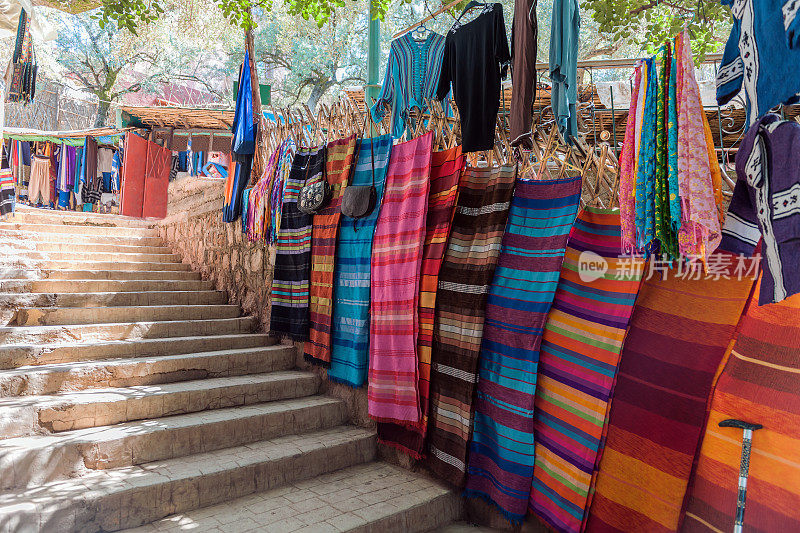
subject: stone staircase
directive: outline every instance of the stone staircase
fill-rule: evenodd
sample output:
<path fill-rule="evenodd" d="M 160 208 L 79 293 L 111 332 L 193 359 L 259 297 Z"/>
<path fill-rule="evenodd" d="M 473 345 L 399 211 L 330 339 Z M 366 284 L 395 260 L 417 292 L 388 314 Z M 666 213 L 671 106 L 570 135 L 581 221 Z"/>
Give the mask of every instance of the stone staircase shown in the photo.
<path fill-rule="evenodd" d="M 461 510 L 459 496 L 426 477 L 376 461 L 375 432 L 350 425 L 345 402 L 319 394 L 320 380 L 315 374 L 295 370 L 296 350 L 257 332 L 255 320 L 246 316 L 165 246 L 152 222 L 117 216 L 43 211 L 20 207 L 13 217 L 0 224 L 0 531 L 95 532 L 137 528 L 141 531 L 376 531 L 429 531 L 459 518 Z"/>

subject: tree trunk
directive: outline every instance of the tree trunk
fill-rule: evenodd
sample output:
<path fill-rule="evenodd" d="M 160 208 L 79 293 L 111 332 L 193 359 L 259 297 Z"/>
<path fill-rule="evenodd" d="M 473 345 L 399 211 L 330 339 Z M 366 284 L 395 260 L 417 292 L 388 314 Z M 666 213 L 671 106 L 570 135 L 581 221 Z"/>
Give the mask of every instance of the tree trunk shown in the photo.
<path fill-rule="evenodd" d="M 324 94 L 330 86 L 330 84 L 324 83 L 318 83 L 313 85 L 311 93 L 307 102 L 308 107 L 314 112 L 316 111 L 316 107 L 319 101 Z"/>
<path fill-rule="evenodd" d="M 107 101 L 101 98 L 98 103 L 97 113 L 94 125 L 93 127 L 98 128 L 104 127 L 106 124 L 107 117 L 110 106 L 110 102 Z"/>

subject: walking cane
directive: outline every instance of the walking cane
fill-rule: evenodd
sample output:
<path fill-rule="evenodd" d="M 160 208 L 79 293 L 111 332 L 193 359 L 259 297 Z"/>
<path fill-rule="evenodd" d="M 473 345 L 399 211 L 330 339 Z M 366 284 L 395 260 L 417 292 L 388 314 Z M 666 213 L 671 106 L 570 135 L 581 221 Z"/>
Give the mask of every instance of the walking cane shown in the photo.
<path fill-rule="evenodd" d="M 741 533 L 743 526 L 746 497 L 747 481 L 749 470 L 750 456 L 753 431 L 760 429 L 764 426 L 758 424 L 754 424 L 735 419 L 727 419 L 719 423 L 719 427 L 731 427 L 743 429 L 743 439 L 739 478 L 738 479 L 738 493 L 737 506 L 734 525 L 734 533 Z"/>

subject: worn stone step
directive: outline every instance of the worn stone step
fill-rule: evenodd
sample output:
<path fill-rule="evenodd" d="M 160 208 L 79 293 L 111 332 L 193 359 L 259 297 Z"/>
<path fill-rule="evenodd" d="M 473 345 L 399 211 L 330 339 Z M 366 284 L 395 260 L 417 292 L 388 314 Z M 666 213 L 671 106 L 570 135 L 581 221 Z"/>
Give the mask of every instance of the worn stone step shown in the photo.
<path fill-rule="evenodd" d="M 91 307 L 25 307 L 17 310 L 15 325 L 25 326 L 86 325 L 93 324 L 131 322 L 145 322 L 187 320 L 202 320 L 235 318 L 240 316 L 240 309 L 238 305 L 223 304 L 217 305 L 206 304 L 186 305 L 163 305 Z"/>
<path fill-rule="evenodd" d="M 0 516 L 6 516 L 4 527 L 10 531 L 25 530 L 56 532 L 79 531 L 87 533 L 118 530 L 143 525 L 173 514 L 214 505 L 239 497 L 295 483 L 373 460 L 377 452 L 374 431 L 350 427 L 337 427 L 328 430 L 298 435 L 292 435 L 252 444 L 137 466 L 91 472 L 79 478 L 60 481 L 29 489 L 0 494 Z"/>
<path fill-rule="evenodd" d="M 166 246 L 149 246 L 135 245 L 107 244 L 101 241 L 94 243 L 72 243 L 50 242 L 45 241 L 32 243 L 37 251 L 46 252 L 70 252 L 93 253 L 99 252 L 108 253 L 118 253 L 127 254 L 131 253 L 142 254 L 172 254 L 172 249 Z M 0 247 L 4 244 L 0 239 Z"/>
<path fill-rule="evenodd" d="M 111 341 L 105 341 L 88 344 L 75 342 L 42 344 L 10 344 L 0 345 L 0 370 L 14 369 L 23 366 L 54 365 L 65 363 L 87 362 L 106 359 L 165 356 L 212 351 L 257 348 L 275 345 L 276 340 L 268 335 L 260 333 L 242 334 L 238 333 L 230 335 L 217 335 Z"/>
<path fill-rule="evenodd" d="M 112 262 L 117 261 L 122 262 L 169 263 L 180 263 L 181 259 L 180 255 L 171 253 L 132 253 L 110 252 L 88 251 L 41 251 L 36 253 L 41 255 L 42 260 L 76 261 L 95 262 Z M 33 254 L 26 254 L 33 259 L 37 257 Z"/>
<path fill-rule="evenodd" d="M 91 293 L 124 292 L 194 291 L 205 291 L 214 289 L 212 282 L 200 280 L 71 280 L 44 279 L 40 280 L 0 280 L 0 292 L 4 293 L 15 292 L 42 293 Z"/>
<path fill-rule="evenodd" d="M 240 317 L 236 318 L 162 321 L 152 322 L 129 322 L 102 324 L 84 324 L 64 326 L 0 326 L 0 344 L 50 343 L 77 340 L 88 343 L 99 341 L 150 338 L 177 337 L 218 334 L 251 333 L 256 325 L 254 317 Z"/>
<path fill-rule="evenodd" d="M 364 533 L 370 532 L 393 533 L 416 533 L 432 531 L 460 518 L 462 513 L 462 501 L 457 492 L 425 476 L 385 463 L 373 462 L 355 466 L 299 482 L 290 483 L 278 488 L 245 496 L 217 505 L 173 515 L 148 525 L 126 531 L 126 533 L 156 533 L 185 531 L 218 533 L 231 530 L 281 533 L 292 531 L 329 533 L 345 531 Z"/>
<path fill-rule="evenodd" d="M 45 210 L 19 204 L 9 219 L 14 222 L 25 223 L 48 224 L 79 225 L 124 227 L 155 227 L 156 221 L 113 214 L 107 214 L 71 211 L 63 211 Z"/>
<path fill-rule="evenodd" d="M 309 396 L 317 393 L 320 379 L 312 372 L 292 371 L 281 371 L 270 373 L 198 380 L 157 385 L 146 385 L 121 388 L 90 389 L 83 391 L 50 395 L 0 398 L 0 439 L 113 425 L 136 420 L 157 418 L 167 416 Z"/>
<path fill-rule="evenodd" d="M 84 474 L 88 470 L 108 469 L 137 465 L 237 446 L 287 435 L 321 430 L 341 425 L 347 421 L 347 411 L 343 400 L 321 396 L 299 398 L 150 419 L 71 431 L 51 435 L 10 438 L 0 441 L 0 490 L 24 488 Z"/>
<path fill-rule="evenodd" d="M 10 221 L 0 222 L 0 230 L 5 230 L 9 231 L 14 230 L 30 233 L 59 234 L 69 234 L 90 236 L 99 240 L 106 236 L 149 237 L 159 237 L 158 229 L 143 227 L 144 228 L 86 225 L 78 225 L 26 223 Z"/>
<path fill-rule="evenodd" d="M 117 306 L 149 306 L 178 305 L 218 305 L 227 303 L 226 293 L 222 291 L 206 290 L 208 291 L 165 291 L 70 293 L 0 293 L 0 307 L 29 308 L 33 307 L 46 308 L 79 308 L 101 308 Z"/>
<path fill-rule="evenodd" d="M 48 233 L 31 232 L 22 230 L 10 229 L 0 229 L 0 238 L 11 240 L 17 240 L 31 242 L 51 242 L 58 241 L 66 243 L 73 243 L 90 244 L 99 240 L 90 235 L 63 233 L 56 235 L 52 235 Z M 159 237 L 116 236 L 107 235 L 102 237 L 102 243 L 107 244 L 137 245 L 146 246 L 164 246 L 163 240 Z"/>
<path fill-rule="evenodd" d="M 88 269 L 97 270 L 105 270 L 113 272 L 120 271 L 191 271 L 191 265 L 183 263 L 143 262 L 127 262 L 85 261 L 37 260 L 26 263 L 30 268 L 34 268 L 42 270 L 84 270 Z"/>
<path fill-rule="evenodd" d="M 161 384 L 192 380 L 285 370 L 294 368 L 296 360 L 296 349 L 286 344 L 260 347 L 217 350 L 183 354 L 125 358 L 108 360 L 63 363 L 21 367 L 0 371 L 0 397 L 52 394 L 105 387 L 124 387 Z"/>
<path fill-rule="evenodd" d="M 73 279 L 96 280 L 104 279 L 115 280 L 200 280 L 202 277 L 200 273 L 189 270 L 182 270 L 178 271 L 168 270 L 156 270 L 152 271 L 142 270 L 67 270 L 50 270 L 39 271 L 38 278 L 55 279 Z"/>

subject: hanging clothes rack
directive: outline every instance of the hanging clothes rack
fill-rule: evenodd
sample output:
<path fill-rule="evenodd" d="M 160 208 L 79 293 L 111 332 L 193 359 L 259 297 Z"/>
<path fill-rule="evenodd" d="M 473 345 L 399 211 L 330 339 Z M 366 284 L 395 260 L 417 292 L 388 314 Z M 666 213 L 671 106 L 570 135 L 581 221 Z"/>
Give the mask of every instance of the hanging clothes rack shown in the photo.
<path fill-rule="evenodd" d="M 392 37 L 393 40 L 409 32 L 414 30 L 420 26 L 431 20 L 432 20 L 442 13 L 454 7 L 464 0 L 456 0 L 444 6 L 439 9 L 423 19 L 415 23 L 396 33 Z"/>

